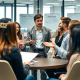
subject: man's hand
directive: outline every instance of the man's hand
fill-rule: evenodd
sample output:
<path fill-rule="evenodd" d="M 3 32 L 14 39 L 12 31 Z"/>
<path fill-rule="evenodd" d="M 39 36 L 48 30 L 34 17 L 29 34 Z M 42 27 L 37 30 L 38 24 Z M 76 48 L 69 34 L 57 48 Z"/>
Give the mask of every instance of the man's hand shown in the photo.
<path fill-rule="evenodd" d="M 61 74 L 59 77 L 60 80 L 61 78 L 66 76 L 66 74 Z"/>
<path fill-rule="evenodd" d="M 20 45 L 25 44 L 28 42 L 24 40 L 20 40 Z"/>
<path fill-rule="evenodd" d="M 30 67 L 30 62 L 24 62 L 24 67 L 27 63 Z"/>
<path fill-rule="evenodd" d="M 29 39 L 30 39 L 29 43 L 31 44 L 34 44 L 35 42 L 35 40 L 31 40 L 30 36 Z"/>
<path fill-rule="evenodd" d="M 53 49 L 56 45 L 55 42 L 50 39 L 51 42 L 43 42 L 44 45 L 49 47 L 53 47 Z"/>

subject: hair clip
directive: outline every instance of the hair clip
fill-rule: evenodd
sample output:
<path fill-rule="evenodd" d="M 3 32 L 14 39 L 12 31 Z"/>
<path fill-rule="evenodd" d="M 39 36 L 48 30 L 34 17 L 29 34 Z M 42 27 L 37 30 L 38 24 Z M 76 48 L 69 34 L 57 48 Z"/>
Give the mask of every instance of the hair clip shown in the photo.
<path fill-rule="evenodd" d="M 0 23 L 0 28 L 7 28 L 7 23 Z"/>

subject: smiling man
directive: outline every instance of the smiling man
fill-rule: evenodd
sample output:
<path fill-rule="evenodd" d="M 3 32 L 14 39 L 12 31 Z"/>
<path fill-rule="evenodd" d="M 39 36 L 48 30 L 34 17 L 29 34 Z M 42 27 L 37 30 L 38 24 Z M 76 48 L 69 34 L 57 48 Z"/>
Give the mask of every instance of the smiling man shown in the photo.
<path fill-rule="evenodd" d="M 42 27 L 43 21 L 43 16 L 41 14 L 37 14 L 34 16 L 34 20 L 35 26 L 31 27 L 33 28 L 28 29 L 28 33 L 27 36 L 28 36 L 27 40 L 27 44 L 31 45 L 30 46 L 30 52 L 40 53 L 39 54 L 37 57 L 41 58 L 41 57 L 45 58 L 43 57 L 47 58 L 47 52 L 48 52 L 50 48 L 45 46 L 43 43 L 44 42 L 50 42 L 51 37 L 50 32 L 51 31 L 47 28 L 43 26 Z M 41 74 L 41 80 L 46 80 L 46 77 L 45 70 L 40 70 Z M 35 70 L 34 73 L 34 75 L 36 79 L 37 80 L 37 70 Z"/>

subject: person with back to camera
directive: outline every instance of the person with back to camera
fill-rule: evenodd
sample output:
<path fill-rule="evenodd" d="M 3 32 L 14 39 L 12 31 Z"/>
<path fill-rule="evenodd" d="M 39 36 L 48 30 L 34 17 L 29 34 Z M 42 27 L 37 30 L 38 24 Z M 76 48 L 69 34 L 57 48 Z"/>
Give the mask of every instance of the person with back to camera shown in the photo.
<path fill-rule="evenodd" d="M 60 47 L 63 39 L 63 33 L 62 35 L 63 31 L 62 29 L 61 31 L 61 28 L 60 23 L 59 23 L 57 37 L 56 35 L 55 41 L 56 45 Z M 55 56 L 58 54 L 54 52 L 56 51 L 53 49 L 51 58 L 55 57 L 56 58 L 61 58 L 59 56 Z"/>
<path fill-rule="evenodd" d="M 34 77 L 29 75 L 28 77 L 28 74 L 29 70 L 30 62 L 24 62 L 24 67 L 23 67 L 21 55 L 19 50 L 16 45 L 17 44 L 16 29 L 16 24 L 12 22 L 13 23 L 6 23 L 9 21 L 4 20 L 0 20 L 0 60 L 4 60 L 8 61 L 12 68 L 17 78 L 17 80 L 35 80 L 35 78 Z M 5 25 L 5 26 L 2 25 L 6 24 Z"/>
<path fill-rule="evenodd" d="M 80 44 L 79 46 L 80 42 L 80 22 L 76 20 L 71 20 L 73 21 L 70 21 L 68 29 L 69 29 L 69 35 L 72 42 L 72 43 L 73 44 L 69 43 L 70 47 L 69 48 L 70 51 L 66 56 L 69 61 L 67 68 L 67 73 L 66 74 L 62 74 L 58 77 L 60 78 L 58 79 L 51 78 L 46 80 L 66 80 L 67 79 L 67 75 L 68 75 L 71 68 L 74 63 L 74 62 L 79 61 L 80 61 Z M 52 40 L 52 43 L 44 43 L 45 45 L 49 47 L 50 45 L 50 47 L 54 47 L 54 44 Z M 71 44 L 71 45 L 70 46 L 70 44 Z"/>

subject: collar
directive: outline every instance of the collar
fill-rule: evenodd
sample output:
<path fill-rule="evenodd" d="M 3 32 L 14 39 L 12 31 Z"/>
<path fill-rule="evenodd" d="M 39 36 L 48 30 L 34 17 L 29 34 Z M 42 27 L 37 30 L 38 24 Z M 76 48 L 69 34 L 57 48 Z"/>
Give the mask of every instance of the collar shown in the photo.
<path fill-rule="evenodd" d="M 69 32 L 67 31 L 63 33 L 64 38 L 68 33 L 69 35 Z"/>
<path fill-rule="evenodd" d="M 37 30 L 36 26 L 35 25 L 35 30 Z M 43 29 L 43 25 L 41 29 L 42 31 Z"/>

